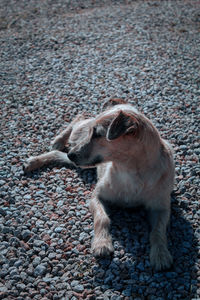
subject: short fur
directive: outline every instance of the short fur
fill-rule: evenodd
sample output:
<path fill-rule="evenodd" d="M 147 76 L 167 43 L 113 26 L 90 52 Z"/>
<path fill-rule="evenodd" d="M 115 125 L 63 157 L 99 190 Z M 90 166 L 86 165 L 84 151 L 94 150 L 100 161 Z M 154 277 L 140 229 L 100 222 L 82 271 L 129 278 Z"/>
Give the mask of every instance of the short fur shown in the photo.
<path fill-rule="evenodd" d="M 129 104 L 117 104 L 116 106 L 109 108 L 94 118 L 90 118 L 86 119 L 82 116 L 78 116 L 61 134 L 57 136 L 53 142 L 52 151 L 36 157 L 29 158 L 25 166 L 25 171 L 30 171 L 53 162 L 60 162 L 72 164 L 82 167 L 97 167 L 98 181 L 90 204 L 90 208 L 94 219 L 94 238 L 92 244 L 92 249 L 95 256 L 103 256 L 111 254 L 114 251 L 109 230 L 110 224 L 110 220 L 105 208 L 105 204 L 110 204 L 114 206 L 131 207 L 142 205 L 148 210 L 152 229 L 150 235 L 150 263 L 157 270 L 165 269 L 170 267 L 172 263 L 172 257 L 167 248 L 167 243 L 166 230 L 170 215 L 170 195 L 173 189 L 174 175 L 174 165 L 172 149 L 168 142 L 162 139 L 159 133 L 150 120 Z M 68 153 L 61 152 L 67 143 L 71 146 Z"/>

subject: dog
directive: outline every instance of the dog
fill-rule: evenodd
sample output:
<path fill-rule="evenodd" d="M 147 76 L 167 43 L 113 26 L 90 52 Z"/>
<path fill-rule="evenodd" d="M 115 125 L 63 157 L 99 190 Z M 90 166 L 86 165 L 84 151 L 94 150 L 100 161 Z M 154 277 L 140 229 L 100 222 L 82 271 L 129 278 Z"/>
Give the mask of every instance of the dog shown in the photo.
<path fill-rule="evenodd" d="M 166 231 L 170 216 L 170 196 L 173 189 L 174 177 L 174 168 L 173 151 L 170 145 L 166 140 L 162 139 L 158 131 L 149 119 L 142 114 L 132 105 L 125 103 L 116 101 L 116 105 L 109 107 L 104 111 L 95 117 L 86 118 L 81 115 L 77 116 L 68 127 L 55 138 L 52 144 L 52 151 L 38 156 L 29 158 L 25 165 L 25 172 L 31 171 L 51 163 L 65 163 L 83 168 L 97 167 L 97 176 L 98 180 L 90 204 L 90 208 L 94 221 L 94 237 L 92 243 L 92 250 L 96 258 L 111 255 L 114 250 L 112 243 L 112 239 L 109 231 L 110 225 L 110 219 L 106 209 L 107 205 L 117 206 L 126 208 L 142 206 L 147 210 L 151 226 L 150 239 L 150 263 L 157 271 L 167 269 L 172 265 L 173 259 L 167 247 L 167 238 Z M 69 153 L 62 152 L 67 143 L 69 146 Z"/>

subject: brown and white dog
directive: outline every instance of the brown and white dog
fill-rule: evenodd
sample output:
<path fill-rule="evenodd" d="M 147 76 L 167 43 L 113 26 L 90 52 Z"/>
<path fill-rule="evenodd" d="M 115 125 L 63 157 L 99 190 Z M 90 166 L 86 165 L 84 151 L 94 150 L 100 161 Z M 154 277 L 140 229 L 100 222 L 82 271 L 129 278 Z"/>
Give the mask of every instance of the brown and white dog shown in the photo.
<path fill-rule="evenodd" d="M 142 205 L 148 210 L 151 224 L 150 243 L 151 247 L 150 254 L 150 263 L 157 270 L 165 269 L 170 267 L 172 263 L 172 257 L 167 248 L 166 228 L 170 217 L 170 195 L 173 189 L 174 175 L 174 165 L 172 149 L 168 143 L 160 137 L 159 133 L 150 120 L 142 114 L 130 104 L 117 104 L 101 113 L 94 118 L 89 118 L 85 119 L 81 116 L 76 117 L 74 121 L 59 135 L 53 141 L 52 151 L 38 156 L 29 158 L 25 166 L 25 171 L 31 171 L 45 165 L 54 162 L 74 164 L 80 167 L 97 167 L 98 181 L 91 202 L 90 207 L 94 220 L 94 238 L 92 244 L 92 248 L 94 255 L 98 257 L 108 255 L 114 251 L 111 237 L 109 232 L 110 220 L 105 208 L 105 204 L 110 204 L 114 206 L 131 207 Z M 61 152 L 68 142 L 70 149 L 68 153 Z"/>

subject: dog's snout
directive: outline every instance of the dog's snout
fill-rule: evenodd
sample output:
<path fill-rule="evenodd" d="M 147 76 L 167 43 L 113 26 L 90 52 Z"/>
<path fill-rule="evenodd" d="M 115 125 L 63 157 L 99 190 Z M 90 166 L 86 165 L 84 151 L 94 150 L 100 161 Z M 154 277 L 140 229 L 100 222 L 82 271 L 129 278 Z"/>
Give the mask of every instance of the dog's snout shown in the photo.
<path fill-rule="evenodd" d="M 70 152 L 68 153 L 68 157 L 72 162 L 76 162 L 77 158 L 77 154 L 74 152 Z"/>

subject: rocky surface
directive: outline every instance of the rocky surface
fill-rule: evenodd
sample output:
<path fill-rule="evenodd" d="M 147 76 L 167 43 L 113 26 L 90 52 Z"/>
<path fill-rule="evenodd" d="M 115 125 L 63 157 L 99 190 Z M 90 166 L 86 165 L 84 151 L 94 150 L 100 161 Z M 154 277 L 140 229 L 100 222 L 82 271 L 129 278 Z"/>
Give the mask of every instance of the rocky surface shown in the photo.
<path fill-rule="evenodd" d="M 199 201 L 199 160 L 200 148 L 199 143 L 200 55 L 200 10 L 199 1 L 66 1 L 62 0 L 54 1 L 10 1 L 2 0 L 0 4 L 0 81 L 1 113 L 0 184 L 1 188 L 0 227 L 0 299 L 98 299 L 171 300 L 182 299 L 186 300 L 200 298 L 200 264 L 199 247 L 200 235 L 199 222 L 200 218 Z M 168 234 L 170 250 L 174 257 L 174 264 L 172 269 L 162 272 L 156 272 L 149 266 L 149 257 L 148 226 L 144 212 L 112 211 L 112 233 L 115 251 L 113 258 L 95 260 L 91 254 L 90 247 L 93 234 L 93 223 L 88 207 L 88 202 L 95 183 L 95 172 L 70 169 L 64 167 L 46 168 L 24 177 L 22 169 L 23 162 L 29 155 L 36 155 L 47 150 L 53 137 L 79 112 L 85 111 L 95 115 L 99 112 L 102 103 L 113 97 L 127 99 L 152 119 L 164 138 L 171 142 L 175 150 L 176 174 L 176 182 L 172 198 L 172 214 Z"/>

